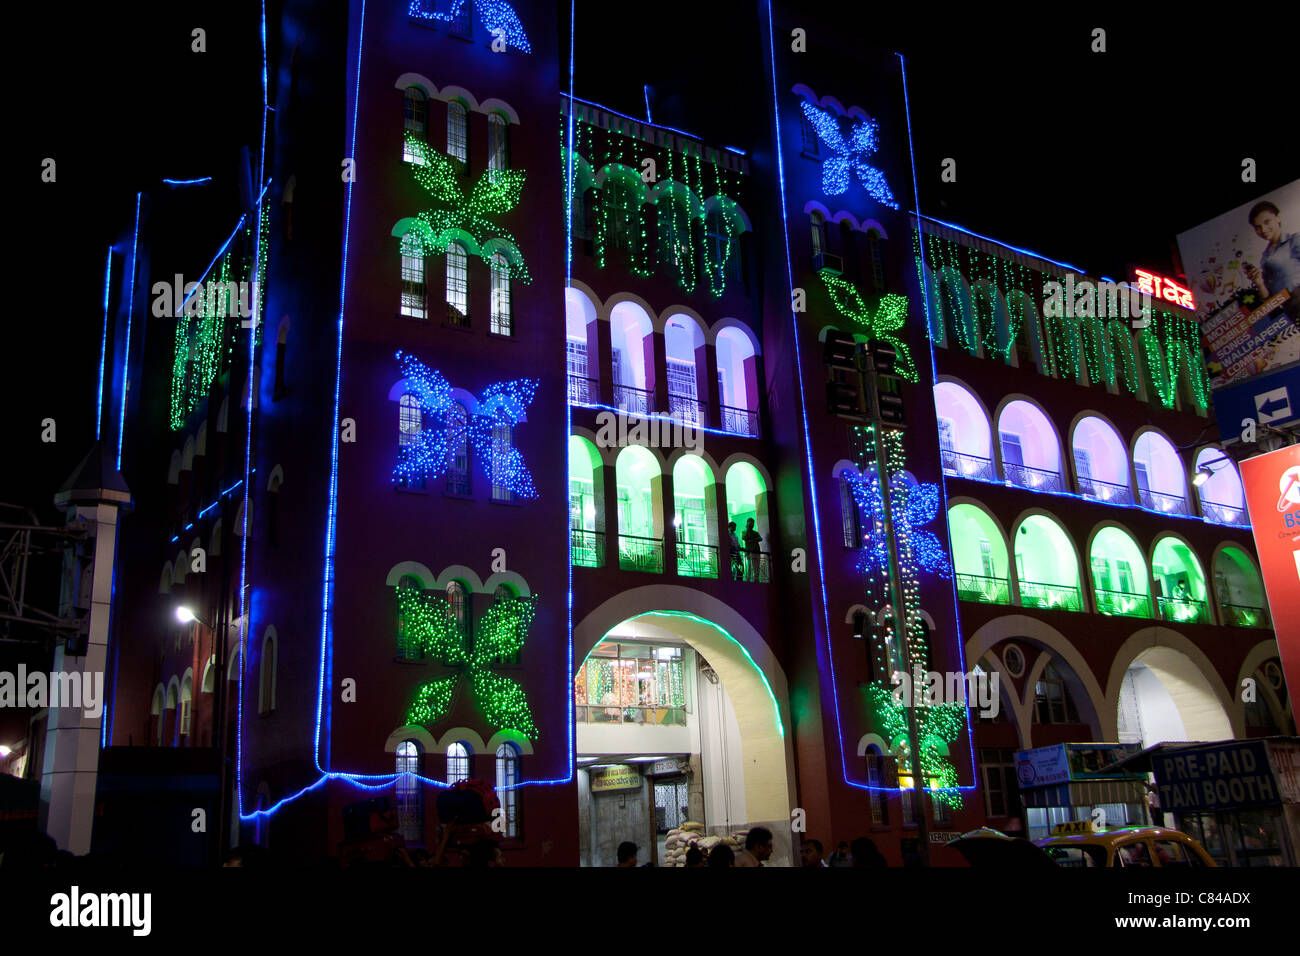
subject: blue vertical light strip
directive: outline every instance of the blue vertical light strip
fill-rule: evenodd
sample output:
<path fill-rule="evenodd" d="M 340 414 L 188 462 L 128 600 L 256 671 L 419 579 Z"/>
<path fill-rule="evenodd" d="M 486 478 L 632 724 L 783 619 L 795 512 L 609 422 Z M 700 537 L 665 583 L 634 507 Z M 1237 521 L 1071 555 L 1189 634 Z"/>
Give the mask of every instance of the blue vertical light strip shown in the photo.
<path fill-rule="evenodd" d="M 101 342 L 101 359 L 99 369 L 97 397 L 96 438 L 97 442 L 101 439 L 102 425 L 102 415 L 104 398 L 103 394 L 106 358 L 107 329 L 109 318 L 108 312 L 110 300 L 113 257 L 113 249 L 111 245 L 108 250 L 105 276 L 103 308 L 104 315 Z"/>
<path fill-rule="evenodd" d="M 870 790 L 866 784 L 850 779 L 845 751 L 829 618 L 829 601 L 826 587 L 814 464 L 799 341 L 798 315 L 791 306 L 792 329 L 795 358 L 795 373 L 798 384 L 814 533 L 828 664 L 831 680 L 837 739 L 843 777 L 847 785 Z M 792 299 L 794 284 L 790 245 L 778 92 L 776 72 L 772 6 L 771 0 L 767 0 L 769 54 L 771 70 L 777 169 L 778 173 L 788 285 Z"/>
<path fill-rule="evenodd" d="M 134 307 L 134 294 L 137 276 L 137 258 L 142 192 L 137 192 L 135 220 L 132 248 L 131 261 L 128 274 L 129 294 L 121 387 L 122 391 L 119 418 L 119 426 L 117 446 L 116 469 L 120 472 L 121 468 L 125 421 L 125 415 L 128 393 L 132 319 Z"/>
<path fill-rule="evenodd" d="M 648 84 L 643 84 L 643 92 L 645 97 L 646 113 L 646 122 L 653 124 L 650 105 L 648 97 Z M 570 92 L 572 95 L 572 71 L 570 75 L 571 87 Z M 572 29 L 572 18 L 571 20 L 571 31 Z"/>
<path fill-rule="evenodd" d="M 249 355 L 244 474 L 242 480 L 244 489 L 243 526 L 241 537 L 241 562 L 239 600 L 240 619 L 236 775 L 236 814 L 244 820 L 242 807 L 243 791 L 242 775 L 244 678 L 247 662 L 247 639 L 249 620 L 251 616 L 251 599 L 246 610 L 245 603 L 248 592 L 248 560 L 249 514 L 252 504 L 251 465 L 256 355 L 257 332 L 262 320 L 262 292 L 261 288 L 253 298 L 254 317 L 249 333 Z M 261 138 L 257 182 L 260 187 L 256 202 L 255 251 L 252 275 L 255 282 L 260 274 L 262 258 L 267 252 L 263 248 L 261 228 L 266 188 L 265 168 L 267 99 L 266 8 L 262 0 L 260 32 L 262 59 L 262 82 L 263 108 L 261 114 Z M 217 635 L 217 640 L 228 641 L 228 635 Z M 218 682 L 225 679 L 223 675 L 215 675 Z"/>
<path fill-rule="evenodd" d="M 932 379 L 932 388 L 938 384 L 937 371 L 937 358 L 931 333 L 928 287 L 925 277 L 924 256 L 924 238 L 922 230 L 918 185 L 915 168 L 915 159 L 905 61 L 902 53 L 895 53 L 899 60 L 903 85 L 905 114 L 908 130 L 909 153 L 911 166 L 919 250 L 922 258 L 920 273 L 923 309 L 926 326 L 926 338 L 930 352 Z M 960 665 L 963 673 L 968 673 L 964 651 L 964 629 L 961 622 L 960 603 L 957 591 L 957 576 L 954 572 L 952 576 L 952 595 L 957 634 L 957 644 Z M 973 774 L 977 772 L 969 703 L 966 709 L 966 724 L 970 763 Z M 948 509 L 947 474 L 941 467 L 939 485 L 941 489 L 943 514 L 947 526 Z M 973 779 L 972 784 L 957 790 L 975 790 L 976 786 Z M 951 530 L 949 530 L 949 548 L 951 551 Z"/>

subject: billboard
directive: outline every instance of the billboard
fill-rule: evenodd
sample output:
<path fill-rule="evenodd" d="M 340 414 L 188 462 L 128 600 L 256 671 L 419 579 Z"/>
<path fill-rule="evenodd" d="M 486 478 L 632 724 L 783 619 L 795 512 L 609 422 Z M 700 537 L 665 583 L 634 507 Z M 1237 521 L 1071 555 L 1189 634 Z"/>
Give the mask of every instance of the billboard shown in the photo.
<path fill-rule="evenodd" d="M 1178 245 L 1207 348 L 1208 370 L 1212 387 L 1216 388 L 1300 360 L 1300 179 L 1177 236 Z"/>
<path fill-rule="evenodd" d="M 1300 690 L 1300 445 L 1292 445 L 1240 462 L 1240 470 L 1263 579 L 1293 711 L 1295 707 L 1295 696 Z"/>

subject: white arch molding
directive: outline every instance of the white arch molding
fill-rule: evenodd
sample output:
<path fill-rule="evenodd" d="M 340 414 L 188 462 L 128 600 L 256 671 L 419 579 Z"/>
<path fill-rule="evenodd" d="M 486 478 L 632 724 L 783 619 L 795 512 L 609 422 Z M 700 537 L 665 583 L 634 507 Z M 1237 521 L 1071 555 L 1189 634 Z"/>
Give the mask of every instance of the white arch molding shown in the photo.
<path fill-rule="evenodd" d="M 1108 677 L 1106 699 L 1108 712 L 1101 718 L 1113 724 L 1106 739 L 1118 739 L 1118 709 L 1123 681 L 1132 664 L 1153 651 L 1165 651 L 1180 655 L 1195 671 L 1180 676 L 1199 680 L 1203 685 L 1200 689 L 1209 691 L 1221 709 L 1229 736 L 1237 738 L 1245 737 L 1244 703 L 1234 700 L 1237 695 L 1231 693 L 1207 655 L 1198 645 L 1171 628 L 1159 625 L 1151 625 L 1134 632 L 1115 653 Z M 1207 726 L 1214 726 L 1213 715 L 1203 715 Z M 1186 722 L 1185 715 L 1180 708 L 1179 716 Z M 1170 662 L 1169 654 L 1159 655 Z"/>

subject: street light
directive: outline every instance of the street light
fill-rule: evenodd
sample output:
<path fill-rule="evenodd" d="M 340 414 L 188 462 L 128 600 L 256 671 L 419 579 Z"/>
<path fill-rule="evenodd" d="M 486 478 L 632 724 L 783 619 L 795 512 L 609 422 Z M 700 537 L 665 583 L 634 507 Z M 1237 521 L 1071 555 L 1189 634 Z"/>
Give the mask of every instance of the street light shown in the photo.
<path fill-rule="evenodd" d="M 1192 480 L 1194 486 L 1199 487 L 1203 486 L 1212 475 L 1212 470 L 1207 466 L 1202 466 L 1197 471 Z"/>
<path fill-rule="evenodd" d="M 9 746 L 0 744 L 0 759 L 7 758 L 12 752 L 12 748 Z"/>
<path fill-rule="evenodd" d="M 188 624 L 196 621 L 201 624 L 210 627 L 207 623 L 193 613 L 193 612 L 188 606 L 180 605 L 175 610 L 175 616 L 178 622 L 182 624 Z"/>

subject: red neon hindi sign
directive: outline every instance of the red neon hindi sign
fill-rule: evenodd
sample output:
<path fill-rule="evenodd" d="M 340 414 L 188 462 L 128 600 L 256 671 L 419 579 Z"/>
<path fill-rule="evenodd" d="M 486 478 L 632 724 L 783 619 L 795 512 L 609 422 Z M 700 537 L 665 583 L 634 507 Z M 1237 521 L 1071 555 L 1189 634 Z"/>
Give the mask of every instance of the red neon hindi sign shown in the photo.
<path fill-rule="evenodd" d="M 1300 693 L 1300 445 L 1293 445 L 1241 462 L 1240 470 L 1264 583 L 1293 711 L 1296 707 L 1296 694 Z"/>
<path fill-rule="evenodd" d="M 1134 271 L 1140 292 L 1172 303 L 1190 309 L 1195 308 L 1191 291 L 1168 278 L 1135 268 Z"/>

